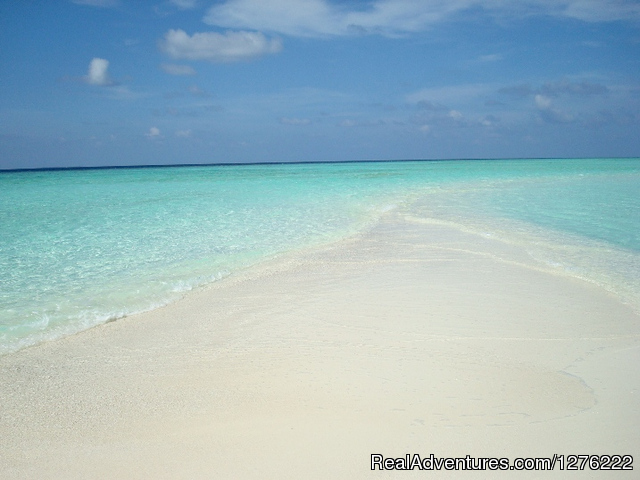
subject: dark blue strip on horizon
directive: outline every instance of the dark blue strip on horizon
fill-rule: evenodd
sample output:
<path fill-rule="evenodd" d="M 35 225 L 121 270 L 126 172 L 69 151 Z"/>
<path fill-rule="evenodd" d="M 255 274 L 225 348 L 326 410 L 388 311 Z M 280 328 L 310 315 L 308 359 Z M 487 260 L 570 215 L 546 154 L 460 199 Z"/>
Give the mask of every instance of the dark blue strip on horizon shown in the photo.
<path fill-rule="evenodd" d="M 523 160 L 582 160 L 586 159 L 582 157 L 570 158 L 545 157 L 535 158 L 508 158 L 476 158 L 444 159 L 410 159 L 388 160 L 357 160 L 335 161 L 308 161 L 278 162 L 254 162 L 230 163 L 177 164 L 130 165 L 98 166 L 51 167 L 31 168 L 5 169 L 0 169 L 0 173 L 29 172 L 56 171 L 93 170 L 124 169 L 159 168 L 194 167 L 217 167 L 240 166 L 277 165 L 335 164 L 372 163 L 422 162 L 444 162 L 467 161 L 482 161 Z M 637 157 L 607 157 L 607 159 L 633 159 Z M 599 158 L 601 157 L 588 158 L 591 159 Z"/>

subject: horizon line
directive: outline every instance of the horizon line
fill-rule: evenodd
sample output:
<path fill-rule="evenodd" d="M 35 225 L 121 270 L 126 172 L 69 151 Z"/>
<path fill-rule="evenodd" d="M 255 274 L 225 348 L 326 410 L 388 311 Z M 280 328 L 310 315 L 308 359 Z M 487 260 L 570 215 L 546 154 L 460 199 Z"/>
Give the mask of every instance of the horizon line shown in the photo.
<path fill-rule="evenodd" d="M 217 166 L 221 167 L 238 166 L 281 165 L 324 164 L 380 163 L 409 162 L 436 162 L 459 161 L 490 161 L 513 160 L 519 161 L 524 160 L 572 160 L 615 159 L 639 159 L 640 157 L 599 157 L 510 157 L 488 158 L 462 158 L 420 159 L 354 160 L 327 160 L 305 161 L 280 161 L 246 162 L 195 163 L 169 164 L 114 165 L 82 166 L 56 167 L 16 168 L 5 169 L 0 168 L 0 173 L 30 172 L 47 171 L 80 170 L 134 169 L 141 168 L 164 168 L 187 167 L 210 167 Z"/>

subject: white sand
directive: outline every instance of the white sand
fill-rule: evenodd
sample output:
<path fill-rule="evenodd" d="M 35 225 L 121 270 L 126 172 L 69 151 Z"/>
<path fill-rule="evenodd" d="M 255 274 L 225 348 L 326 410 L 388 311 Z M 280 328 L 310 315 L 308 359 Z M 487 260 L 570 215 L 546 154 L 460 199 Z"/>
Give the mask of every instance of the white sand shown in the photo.
<path fill-rule="evenodd" d="M 424 472 L 370 472 L 370 454 L 398 457 L 412 452 L 424 456 L 525 457 L 582 454 L 640 454 L 640 316 L 597 286 L 546 271 L 519 249 L 442 225 L 411 223 L 394 214 L 364 236 L 322 250 L 278 260 L 192 294 L 176 304 L 0 358 L 0 479 L 183 479 L 430 478 L 632 478 L 634 472 Z"/>

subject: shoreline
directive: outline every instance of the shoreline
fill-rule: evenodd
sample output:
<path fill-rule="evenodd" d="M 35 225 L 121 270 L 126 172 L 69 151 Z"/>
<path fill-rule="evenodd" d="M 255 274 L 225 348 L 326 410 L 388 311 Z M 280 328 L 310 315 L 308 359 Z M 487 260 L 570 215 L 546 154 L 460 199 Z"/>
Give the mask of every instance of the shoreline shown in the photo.
<path fill-rule="evenodd" d="M 368 478 L 382 473 L 370 471 L 370 454 L 398 457 L 405 455 L 520 457 L 578 454 L 636 454 L 640 439 L 640 372 L 640 316 L 595 284 L 534 269 L 533 260 L 520 248 L 442 225 L 411 223 L 394 211 L 367 232 L 331 245 L 286 256 L 191 292 L 172 304 L 0 357 L 0 431 L 0 475 L 4 478 L 211 478 Z M 486 472 L 461 472 L 460 478 L 485 478 Z M 573 472 L 556 472 L 556 478 L 573 478 Z M 599 478 L 610 478 L 603 472 L 589 472 Z M 526 479 L 536 474 L 518 472 Z"/>
<path fill-rule="evenodd" d="M 577 187 L 577 198 L 591 190 L 611 194 L 611 205 L 623 203 L 634 212 L 633 177 L 619 177 L 625 171 L 637 176 L 636 162 L 587 161 L 583 163 L 532 161 L 480 165 L 463 161 L 456 166 L 366 164 L 362 166 L 321 168 L 313 165 L 250 169 L 251 175 L 216 175 L 214 169 L 204 169 L 199 173 L 184 171 L 176 177 L 151 170 L 142 175 L 118 172 L 102 175 L 82 172 L 50 185 L 56 192 L 36 188 L 41 183 L 48 185 L 56 175 L 34 175 L 25 187 L 9 189 L 16 210 L 9 208 L 9 250 L 12 256 L 1 260 L 7 278 L 0 321 L 4 325 L 0 353 L 7 354 L 33 344 L 72 334 L 98 324 L 154 309 L 176 300 L 190 290 L 271 255 L 331 242 L 360 229 L 362 223 L 384 214 L 385 209 L 411 202 L 421 217 L 450 220 L 482 233 L 484 228 L 510 243 L 538 246 L 537 257 L 553 269 L 556 265 L 613 291 L 640 310 L 640 258 L 633 214 L 613 215 L 615 228 L 597 220 L 611 217 L 610 208 L 595 199 L 590 212 L 569 200 Z M 554 219 L 560 211 L 584 220 L 585 236 L 571 222 L 558 226 Z M 269 203 L 241 195 L 234 185 L 269 194 Z M 67 211 L 81 212 L 88 217 L 77 231 Z M 144 199 L 122 187 L 132 181 L 147 193 Z M 545 213 L 528 222 L 527 209 Z M 75 201 L 91 189 L 90 204 Z M 25 221 L 17 213 L 27 207 Z M 22 195 L 39 201 L 24 203 Z M 533 207 L 512 209 L 520 203 Z M 625 251 L 627 243 L 637 250 Z M 536 200 L 553 197 L 555 202 Z"/>
<path fill-rule="evenodd" d="M 147 314 L 181 301 L 198 291 L 213 288 L 220 282 L 236 282 L 263 270 L 273 268 L 277 264 L 281 270 L 288 260 L 302 257 L 309 252 L 324 249 L 359 236 L 368 230 L 380 220 L 390 210 L 386 209 L 354 223 L 350 227 L 325 238 L 309 240 L 304 244 L 281 251 L 268 254 L 256 260 L 240 266 L 235 270 L 224 269 L 204 276 L 209 279 L 199 284 L 196 277 L 189 279 L 189 283 L 194 283 L 187 289 L 174 290 L 172 296 L 161 296 L 153 300 L 150 304 L 139 309 L 129 306 L 124 306 L 125 313 L 98 314 L 98 320 L 92 320 L 81 327 L 73 323 L 61 324 L 56 335 L 52 336 L 50 331 L 37 332 L 30 337 L 24 337 L 20 339 L 21 346 L 9 348 L 5 345 L 0 347 L 0 359 L 5 356 L 15 354 L 23 350 L 58 341 L 71 336 L 80 335 L 92 329 L 96 328 L 131 317 Z M 390 209 L 397 208 L 394 204 Z"/>

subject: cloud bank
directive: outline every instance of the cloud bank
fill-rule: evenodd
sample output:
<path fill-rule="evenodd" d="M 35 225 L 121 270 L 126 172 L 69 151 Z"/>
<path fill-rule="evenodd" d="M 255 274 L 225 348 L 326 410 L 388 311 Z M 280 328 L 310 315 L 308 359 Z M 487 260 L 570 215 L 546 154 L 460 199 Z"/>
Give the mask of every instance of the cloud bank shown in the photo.
<path fill-rule="evenodd" d="M 421 30 L 426 25 L 437 21 L 459 9 L 459 4 L 468 1 L 452 0 L 448 2 L 418 2 L 407 0 L 396 0 L 376 1 L 366 10 L 349 10 L 343 6 L 332 4 L 324 0 L 275 0 L 268 2 L 260 0 L 228 0 L 227 2 L 211 7 L 204 18 L 204 22 L 212 25 L 230 28 L 245 28 L 256 30 L 275 32 L 287 35 L 309 37 L 370 33 L 394 34 L 400 32 L 409 32 Z"/>
<path fill-rule="evenodd" d="M 190 36 L 184 31 L 171 29 L 165 35 L 164 41 L 159 42 L 162 51 L 174 59 L 203 60 L 216 63 L 226 63 L 253 59 L 262 55 L 278 53 L 282 50 L 282 42 L 278 39 L 269 39 L 260 32 L 230 31 L 223 34 L 212 32 L 196 33 Z"/>
<path fill-rule="evenodd" d="M 640 19 L 640 3 L 635 0 L 436 0 L 417 1 L 413 0 L 375 0 L 367 3 L 366 9 L 324 0 L 272 0 L 268 2 L 261 0 L 228 0 L 210 8 L 204 18 L 204 22 L 218 27 L 264 31 L 293 36 L 312 37 L 323 37 L 356 34 L 379 34 L 391 36 L 405 34 L 424 30 L 437 23 L 445 21 L 458 14 L 463 14 L 473 9 L 475 15 L 482 10 L 495 17 L 514 18 L 538 15 L 574 18 L 588 22 L 595 22 Z"/>

